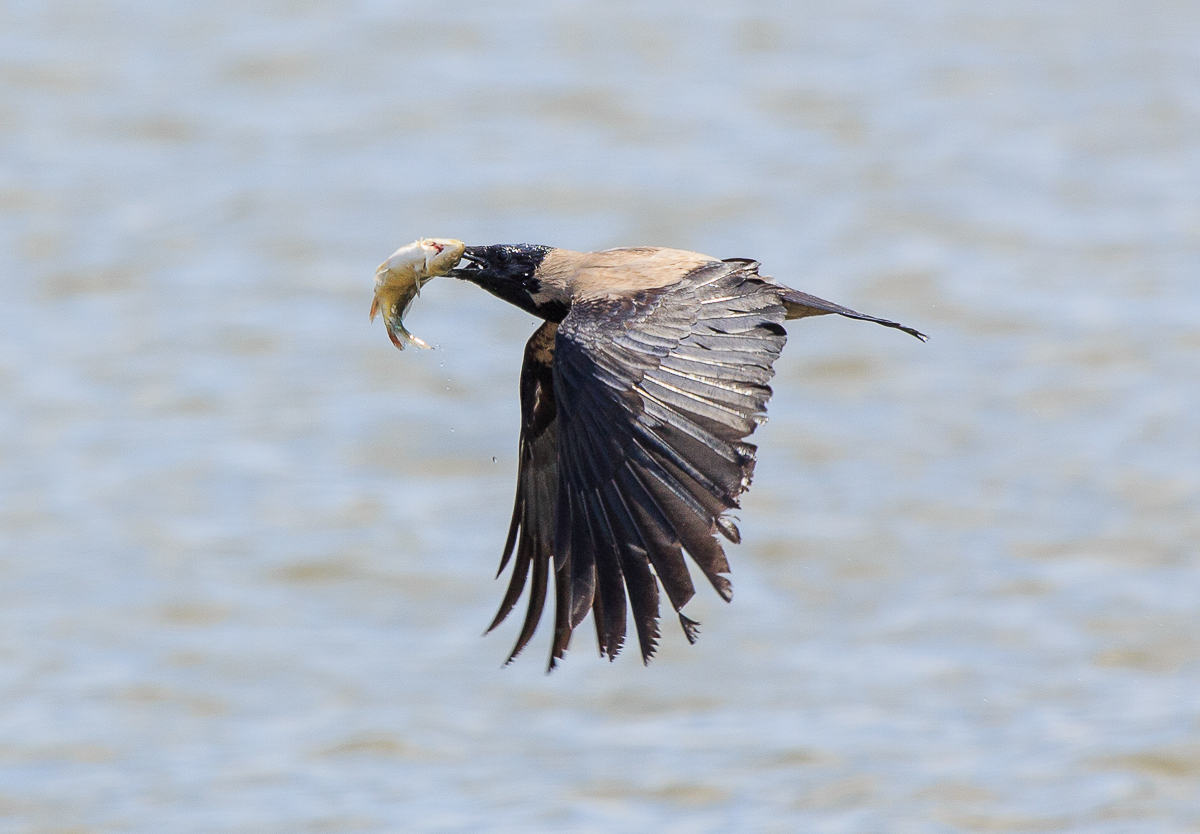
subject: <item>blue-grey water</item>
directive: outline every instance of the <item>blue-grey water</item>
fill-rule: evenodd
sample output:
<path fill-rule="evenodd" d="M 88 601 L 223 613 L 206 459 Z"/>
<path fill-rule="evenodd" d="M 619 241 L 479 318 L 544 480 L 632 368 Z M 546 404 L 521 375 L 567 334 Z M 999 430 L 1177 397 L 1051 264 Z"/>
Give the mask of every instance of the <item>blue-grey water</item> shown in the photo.
<path fill-rule="evenodd" d="M 848 832 L 1180 832 L 1200 830 L 1200 5 L 1187 2 L 577 2 L 13 2 L 0 3 L 0 832 Z M 731 550 L 736 599 L 728 607 L 703 588 L 688 612 L 705 626 L 694 648 L 672 627 L 648 669 L 630 652 L 610 664 L 597 659 L 586 623 L 560 671 L 545 676 L 546 635 L 503 670 L 516 623 L 480 639 L 503 589 L 493 578 L 514 492 L 520 351 L 535 321 L 472 287 L 441 280 L 426 287 L 407 324 L 439 350 L 397 352 L 367 318 L 374 267 L 397 246 L 424 235 L 590 249 L 652 243 L 762 260 L 763 271 L 804 290 L 929 331 L 929 344 L 871 325 L 827 318 L 792 323 L 741 524 L 745 543 Z"/>

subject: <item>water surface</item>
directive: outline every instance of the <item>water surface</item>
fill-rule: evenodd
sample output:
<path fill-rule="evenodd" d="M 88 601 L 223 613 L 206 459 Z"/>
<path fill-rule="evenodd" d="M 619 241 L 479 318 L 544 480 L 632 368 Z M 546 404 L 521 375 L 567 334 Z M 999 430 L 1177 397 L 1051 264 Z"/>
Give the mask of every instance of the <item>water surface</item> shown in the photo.
<path fill-rule="evenodd" d="M 1200 56 L 1200 11 L 1186 3 L 798 3 L 430 4 L 291 2 L 167 4 L 9 2 L 0 11 L 0 832 L 746 832 L 1176 832 L 1200 828 Z M 652 243 L 761 260 L 764 271 L 807 291 L 929 331 L 928 345 L 879 327 L 829 318 L 792 323 L 741 524 L 745 544 L 731 550 L 736 599 L 729 607 L 703 588 L 688 610 L 705 628 L 694 648 L 670 627 L 655 663 L 597 661 L 585 624 L 563 668 L 544 676 L 545 633 L 515 665 L 501 670 L 516 624 L 481 640 L 504 586 L 492 579 L 514 491 L 520 351 L 536 322 L 470 286 L 430 284 L 408 321 L 438 351 L 398 353 L 367 319 L 373 267 L 398 245 L 421 235 L 592 248 Z"/>

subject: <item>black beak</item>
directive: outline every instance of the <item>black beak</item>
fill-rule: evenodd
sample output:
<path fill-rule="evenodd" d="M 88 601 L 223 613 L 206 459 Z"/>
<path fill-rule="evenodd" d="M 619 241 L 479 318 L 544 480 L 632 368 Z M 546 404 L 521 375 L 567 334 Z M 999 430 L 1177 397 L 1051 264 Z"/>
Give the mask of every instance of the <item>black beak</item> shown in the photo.
<path fill-rule="evenodd" d="M 473 273 L 481 271 L 486 264 L 485 251 L 486 247 L 478 246 L 467 246 L 462 255 L 459 264 L 447 273 L 447 277 L 464 278 Z"/>

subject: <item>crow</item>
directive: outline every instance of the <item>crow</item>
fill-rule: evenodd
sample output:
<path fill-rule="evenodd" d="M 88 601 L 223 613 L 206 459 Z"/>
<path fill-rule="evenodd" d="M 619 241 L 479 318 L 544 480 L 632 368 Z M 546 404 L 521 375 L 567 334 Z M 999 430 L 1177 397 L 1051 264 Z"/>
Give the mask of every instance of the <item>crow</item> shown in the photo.
<path fill-rule="evenodd" d="M 740 531 L 726 515 L 750 486 L 757 448 L 745 440 L 764 419 L 774 362 L 786 342 L 785 320 L 833 314 L 899 329 L 924 341 L 928 337 L 911 327 L 864 314 L 787 287 L 759 274 L 756 260 L 716 258 L 672 248 L 636 247 L 581 253 L 539 244 L 465 246 L 456 267 L 439 273 L 471 282 L 545 321 L 527 342 L 520 379 L 521 424 L 516 499 L 497 577 L 512 563 L 507 591 L 488 632 L 505 620 L 529 585 L 525 618 L 507 664 L 527 646 L 542 616 L 553 575 L 554 620 L 549 669 L 565 656 L 574 629 L 592 612 L 601 657 L 615 658 L 625 644 L 629 608 L 644 664 L 659 644 L 660 583 L 689 643 L 696 641 L 699 624 L 682 613 L 695 591 L 684 552 L 724 600 L 732 599 L 729 565 L 719 536 L 739 544 Z"/>

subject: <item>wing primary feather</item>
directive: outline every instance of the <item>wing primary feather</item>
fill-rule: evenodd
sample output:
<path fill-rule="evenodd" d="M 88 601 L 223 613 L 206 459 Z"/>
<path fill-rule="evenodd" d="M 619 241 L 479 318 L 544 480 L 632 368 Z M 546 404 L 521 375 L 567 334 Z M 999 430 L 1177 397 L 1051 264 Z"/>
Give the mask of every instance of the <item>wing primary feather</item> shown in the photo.
<path fill-rule="evenodd" d="M 681 545 L 669 518 L 653 495 L 646 487 L 632 462 L 627 461 L 624 467 L 619 473 L 619 482 L 628 507 L 644 532 L 643 540 L 646 545 L 647 555 L 675 610 L 679 610 L 695 595 L 695 589 L 683 557 Z"/>
<path fill-rule="evenodd" d="M 648 663 L 657 648 L 659 607 L 658 583 L 650 567 L 646 540 L 615 481 L 611 481 L 604 487 L 602 498 L 610 519 L 615 519 L 614 532 L 618 529 L 619 553 L 623 574 L 644 665 Z"/>
<path fill-rule="evenodd" d="M 554 567 L 555 585 L 555 628 L 552 640 L 550 657 L 547 672 L 554 670 L 557 661 L 562 659 L 569 647 L 572 631 L 569 620 L 570 602 L 570 564 L 569 549 L 565 555 L 556 555 L 556 562 Z"/>
<path fill-rule="evenodd" d="M 552 539 L 555 497 L 553 487 L 557 480 L 557 463 L 545 453 L 554 446 L 553 425 L 550 425 L 544 435 L 528 445 L 529 454 L 522 482 L 522 516 L 512 576 L 505 596 L 494 619 L 487 632 L 494 630 L 509 614 L 522 593 L 531 561 L 542 566 L 540 573 L 535 570 L 535 577 L 540 575 L 542 584 L 546 581 L 546 564 L 552 559 Z M 542 594 L 544 602 L 545 591 L 543 587 Z"/>
<path fill-rule="evenodd" d="M 740 467 L 723 477 L 719 474 L 711 477 L 677 449 L 674 444 L 649 432 L 640 433 L 633 440 L 647 456 L 652 458 L 662 468 L 670 464 L 672 477 L 681 484 L 696 504 L 696 509 L 714 516 L 729 509 L 738 507 L 737 495 L 744 490 L 742 483 L 747 477 L 744 468 Z"/>
<path fill-rule="evenodd" d="M 613 660 L 624 645 L 627 619 L 625 590 L 619 553 L 620 541 L 614 533 L 598 490 L 589 493 L 587 498 L 588 512 L 587 517 L 591 535 L 595 543 L 597 584 L 593 610 L 601 652 Z M 598 602 L 601 610 L 595 609 Z"/>
<path fill-rule="evenodd" d="M 524 512 L 525 465 L 523 460 L 518 472 L 518 487 L 511 522 L 499 567 L 496 574 L 497 579 L 503 572 L 512 555 L 517 542 L 517 538 Z"/>
<path fill-rule="evenodd" d="M 600 657 L 603 658 L 607 653 L 607 644 L 605 628 L 603 596 L 598 586 L 591 605 L 591 611 L 597 638 L 597 644 Z"/>
<path fill-rule="evenodd" d="M 565 578 L 561 571 L 558 577 L 567 579 L 569 607 L 567 623 L 570 630 L 579 625 L 592 607 L 596 589 L 596 564 L 595 543 L 591 536 L 585 506 L 573 480 L 579 477 L 580 461 L 576 454 L 580 450 L 578 445 L 560 442 L 560 455 L 564 471 L 575 474 L 560 477 L 555 540 L 556 549 L 561 553 L 564 547 L 569 548 L 562 559 L 567 567 Z M 594 472 L 599 463 L 597 458 L 590 456 L 588 462 Z M 590 439 L 584 442 L 585 451 L 590 451 Z"/>
<path fill-rule="evenodd" d="M 699 519 L 705 520 L 713 515 L 705 507 L 693 494 L 693 490 L 683 482 L 691 479 L 686 473 L 671 464 L 669 460 L 665 460 L 648 453 L 639 443 L 633 447 L 634 454 L 633 459 L 641 465 L 642 469 L 667 491 L 677 501 L 683 505 L 682 512 Z M 679 534 L 679 515 L 668 511 L 664 513 L 671 523 Z M 697 484 L 695 492 L 704 492 Z"/>
<path fill-rule="evenodd" d="M 735 522 L 727 517 L 723 516 L 717 516 L 715 522 L 718 528 L 725 537 L 734 544 L 741 544 L 741 539 L 740 531 Z"/>
<path fill-rule="evenodd" d="M 741 448 L 747 446 L 754 448 L 751 444 L 740 444 L 741 434 L 732 434 L 729 426 L 721 425 L 724 430 L 725 437 L 700 425 L 694 420 L 668 407 L 662 402 L 647 397 L 644 413 L 658 425 L 655 425 L 648 420 L 638 421 L 644 426 L 658 430 L 669 428 L 674 433 L 685 435 L 697 444 L 708 448 L 711 454 L 724 458 L 728 463 L 741 466 L 741 458 L 745 457 Z"/>
<path fill-rule="evenodd" d="M 675 524 L 675 531 L 689 555 L 704 573 L 716 591 L 727 603 L 732 597 L 732 587 L 728 578 L 722 575 L 730 571 L 723 549 L 711 533 L 709 525 L 703 518 L 697 516 L 678 493 L 655 472 L 648 471 L 648 486 Z"/>
<path fill-rule="evenodd" d="M 518 601 L 524 589 L 531 561 L 530 554 L 531 546 L 527 540 L 521 542 L 513 568 L 513 573 L 501 604 L 493 620 L 484 633 L 490 633 L 506 618 Z"/>
<path fill-rule="evenodd" d="M 537 627 L 544 605 L 547 594 L 547 560 L 543 559 L 533 560 L 533 573 L 531 585 L 530 597 L 526 614 L 521 631 L 505 664 L 511 663 L 530 641 Z"/>
<path fill-rule="evenodd" d="M 698 636 L 700 623 L 689 618 L 681 613 L 677 613 L 686 638 L 690 644 L 694 645 Z"/>

